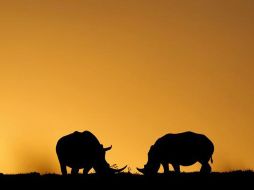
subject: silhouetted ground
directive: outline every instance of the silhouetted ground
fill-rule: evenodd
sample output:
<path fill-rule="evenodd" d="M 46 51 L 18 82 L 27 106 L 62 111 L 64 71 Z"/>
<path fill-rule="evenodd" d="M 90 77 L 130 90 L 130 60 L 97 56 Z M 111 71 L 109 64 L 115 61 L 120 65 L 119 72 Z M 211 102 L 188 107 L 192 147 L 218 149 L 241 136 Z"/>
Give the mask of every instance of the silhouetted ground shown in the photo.
<path fill-rule="evenodd" d="M 177 174 L 171 173 L 166 175 L 162 174 L 157 174 L 159 175 L 149 177 L 141 175 L 127 173 L 123 173 L 111 176 L 98 176 L 94 174 L 91 174 L 87 176 L 80 175 L 74 176 L 69 175 L 67 176 L 63 176 L 55 174 L 50 174 L 40 175 L 39 173 L 8 175 L 0 175 L 0 188 L 3 187 L 10 189 L 84 189 L 140 189 L 138 190 L 145 189 L 225 189 L 253 189 L 254 185 L 254 171 L 233 171 L 231 172 L 227 172 L 219 173 L 215 172 L 208 175 L 203 175 L 199 173 L 185 173 Z"/>

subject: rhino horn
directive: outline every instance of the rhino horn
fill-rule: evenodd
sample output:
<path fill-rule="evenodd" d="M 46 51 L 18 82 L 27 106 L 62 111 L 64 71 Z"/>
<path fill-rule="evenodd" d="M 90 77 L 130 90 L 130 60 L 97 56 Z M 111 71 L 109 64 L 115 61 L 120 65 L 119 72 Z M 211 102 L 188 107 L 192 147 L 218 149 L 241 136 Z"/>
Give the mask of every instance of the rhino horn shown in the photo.
<path fill-rule="evenodd" d="M 144 168 L 140 169 L 142 168 L 137 168 L 138 171 L 144 174 Z"/>
<path fill-rule="evenodd" d="M 128 165 L 124 166 L 124 167 L 119 169 L 115 169 L 111 168 L 111 169 L 114 173 L 118 173 L 124 170 L 127 166 Z"/>
<path fill-rule="evenodd" d="M 112 144 L 111 146 L 104 148 L 103 148 L 105 152 L 111 149 L 112 148 Z"/>

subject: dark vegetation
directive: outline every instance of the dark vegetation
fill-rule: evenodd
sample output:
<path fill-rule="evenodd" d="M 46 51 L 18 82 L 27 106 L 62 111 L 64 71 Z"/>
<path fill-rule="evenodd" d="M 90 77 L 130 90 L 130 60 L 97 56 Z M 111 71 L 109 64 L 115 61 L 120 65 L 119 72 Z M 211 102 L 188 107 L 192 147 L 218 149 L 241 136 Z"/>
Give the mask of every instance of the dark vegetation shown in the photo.
<path fill-rule="evenodd" d="M 82 174 L 73 176 L 73 175 L 62 176 L 57 174 L 47 174 L 41 175 L 38 173 L 21 174 L 11 175 L 0 175 L 0 181 L 1 187 L 5 187 L 5 189 L 76 189 L 224 189 L 253 189 L 254 181 L 254 171 L 232 171 L 230 172 L 222 172 L 224 173 L 215 172 L 208 174 L 202 174 L 198 172 L 192 173 L 183 173 L 177 174 L 173 173 L 165 174 L 159 174 L 152 176 L 145 176 L 137 174 L 125 173 L 116 174 L 109 176 L 101 176 L 94 174 L 84 176 Z"/>

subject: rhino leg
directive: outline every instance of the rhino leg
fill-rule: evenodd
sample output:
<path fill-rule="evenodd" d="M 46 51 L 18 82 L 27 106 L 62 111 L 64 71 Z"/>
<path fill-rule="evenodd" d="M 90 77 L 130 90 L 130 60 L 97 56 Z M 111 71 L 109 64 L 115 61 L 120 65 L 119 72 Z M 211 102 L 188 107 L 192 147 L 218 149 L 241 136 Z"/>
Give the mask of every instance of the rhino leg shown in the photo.
<path fill-rule="evenodd" d="M 61 162 L 60 163 L 60 164 L 62 175 L 67 175 L 67 172 L 66 165 Z"/>
<path fill-rule="evenodd" d="M 165 175 L 167 173 L 169 173 L 169 167 L 168 163 L 162 163 L 162 164 L 164 171 Z"/>
<path fill-rule="evenodd" d="M 211 166 L 207 163 L 202 163 L 202 166 L 200 170 L 201 173 L 210 173 L 211 171 Z"/>
<path fill-rule="evenodd" d="M 175 172 L 178 173 L 180 173 L 180 165 L 176 164 L 172 164 L 173 167 Z"/>
<path fill-rule="evenodd" d="M 77 175 L 79 171 L 80 170 L 76 168 L 72 168 L 71 171 L 72 176 L 73 175 Z"/>
<path fill-rule="evenodd" d="M 90 166 L 85 166 L 87 167 L 84 167 L 83 172 L 84 176 L 85 174 L 86 176 L 92 167 Z"/>

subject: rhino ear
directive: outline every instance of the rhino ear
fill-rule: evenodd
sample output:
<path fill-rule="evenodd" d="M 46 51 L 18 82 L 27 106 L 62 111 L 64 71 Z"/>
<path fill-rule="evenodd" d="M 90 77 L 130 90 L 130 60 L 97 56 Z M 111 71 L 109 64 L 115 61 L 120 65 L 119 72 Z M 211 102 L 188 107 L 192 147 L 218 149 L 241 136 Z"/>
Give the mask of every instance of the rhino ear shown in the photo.
<path fill-rule="evenodd" d="M 105 152 L 112 149 L 112 145 L 109 147 L 103 148 Z"/>

